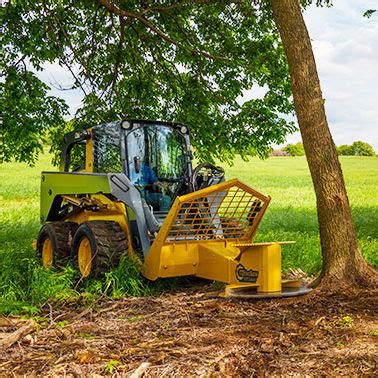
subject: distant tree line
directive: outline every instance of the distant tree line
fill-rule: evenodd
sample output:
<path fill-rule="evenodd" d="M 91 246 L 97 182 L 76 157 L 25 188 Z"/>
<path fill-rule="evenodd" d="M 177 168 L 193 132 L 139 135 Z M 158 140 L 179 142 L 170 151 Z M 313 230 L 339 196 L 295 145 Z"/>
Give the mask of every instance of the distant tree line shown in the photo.
<path fill-rule="evenodd" d="M 369 144 L 365 142 L 360 141 L 356 141 L 351 145 L 342 145 L 338 147 L 337 146 L 337 151 L 338 155 L 355 156 L 375 156 L 375 152 L 372 146 Z"/>
<path fill-rule="evenodd" d="M 293 144 L 289 144 L 283 148 L 283 150 L 287 156 L 304 156 L 305 154 L 304 147 L 303 149 L 303 145 L 300 141 L 299 143 Z"/>
<path fill-rule="evenodd" d="M 337 147 L 337 151 L 338 155 L 349 156 L 376 156 L 375 152 L 372 146 L 365 142 L 360 141 L 356 141 L 351 145 L 342 145 Z M 295 144 L 289 144 L 279 150 L 275 150 L 271 152 L 270 156 L 304 156 L 305 154 L 302 142 L 300 142 Z"/>

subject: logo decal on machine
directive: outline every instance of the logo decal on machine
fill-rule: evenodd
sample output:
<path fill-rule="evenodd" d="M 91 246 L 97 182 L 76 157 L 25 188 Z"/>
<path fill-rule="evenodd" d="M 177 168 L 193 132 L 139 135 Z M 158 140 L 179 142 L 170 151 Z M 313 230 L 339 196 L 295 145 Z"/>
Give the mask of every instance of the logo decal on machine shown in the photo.
<path fill-rule="evenodd" d="M 252 269 L 246 269 L 242 264 L 238 264 L 236 267 L 235 272 L 236 278 L 241 282 L 245 282 L 256 283 L 259 273 L 259 272 Z"/>

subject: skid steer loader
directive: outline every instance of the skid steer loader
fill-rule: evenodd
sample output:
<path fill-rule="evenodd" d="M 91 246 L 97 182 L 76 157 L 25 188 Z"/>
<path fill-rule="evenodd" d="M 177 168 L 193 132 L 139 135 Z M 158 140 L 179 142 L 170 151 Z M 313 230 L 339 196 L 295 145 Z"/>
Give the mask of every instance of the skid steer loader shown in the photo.
<path fill-rule="evenodd" d="M 210 164 L 201 164 L 193 170 L 188 129 L 185 125 L 167 122 L 127 119 L 69 133 L 63 139 L 60 172 L 41 172 L 40 218 L 42 226 L 35 244 L 36 252 L 45 267 L 57 266 L 69 258 L 83 278 L 99 276 L 119 263 L 121 257 L 125 254 L 140 267 L 142 275 L 150 280 L 167 277 L 191 275 L 226 283 L 225 295 L 244 297 L 277 297 L 298 295 L 309 291 L 297 281 L 286 281 L 281 279 L 281 242 L 253 243 L 252 239 L 270 201 L 270 197 L 264 195 L 236 179 L 225 181 L 223 169 Z"/>

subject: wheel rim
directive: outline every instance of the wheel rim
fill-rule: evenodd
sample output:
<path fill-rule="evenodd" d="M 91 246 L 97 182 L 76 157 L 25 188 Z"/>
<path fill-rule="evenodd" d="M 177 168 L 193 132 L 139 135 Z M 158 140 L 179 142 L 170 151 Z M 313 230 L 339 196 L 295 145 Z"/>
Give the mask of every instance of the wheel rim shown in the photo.
<path fill-rule="evenodd" d="M 44 240 L 42 248 L 42 263 L 45 268 L 48 268 L 52 266 L 53 264 L 53 252 L 51 240 L 47 238 L 47 239 Z"/>
<path fill-rule="evenodd" d="M 80 244 L 78 250 L 78 263 L 79 269 L 83 277 L 88 277 L 91 271 L 92 259 L 92 250 L 89 239 L 87 237 L 83 237 L 80 242 Z"/>

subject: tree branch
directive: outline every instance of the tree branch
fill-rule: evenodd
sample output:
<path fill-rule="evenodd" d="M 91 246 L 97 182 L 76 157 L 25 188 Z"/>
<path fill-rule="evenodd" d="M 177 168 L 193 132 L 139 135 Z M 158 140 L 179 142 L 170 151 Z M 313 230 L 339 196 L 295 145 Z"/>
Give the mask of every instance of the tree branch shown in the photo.
<path fill-rule="evenodd" d="M 134 12 L 126 11 L 118 7 L 108 0 L 98 0 L 99 4 L 103 6 L 110 12 L 119 16 L 124 17 L 135 18 L 156 34 L 162 39 L 177 47 L 181 47 L 178 41 L 175 40 L 161 30 L 152 23 L 145 17 L 144 12 Z M 229 60 L 225 57 L 210 54 L 205 51 L 193 49 L 194 48 L 187 48 L 187 50 L 196 55 L 201 55 L 209 59 L 214 60 Z M 212 2 L 215 3 L 215 1 Z"/>
<path fill-rule="evenodd" d="M 122 50 L 125 38 L 125 19 L 120 16 L 119 15 L 120 31 L 118 49 L 115 57 L 114 70 L 113 78 L 111 86 L 111 90 L 113 93 L 118 77 L 119 71 L 119 67 L 121 60 L 121 58 Z"/>
<path fill-rule="evenodd" d="M 51 26 L 51 25 L 48 19 L 51 16 L 50 11 L 47 7 L 47 6 L 44 0 L 43 3 L 43 7 L 45 12 L 45 16 L 47 19 L 47 31 L 50 35 L 53 42 L 58 49 L 60 48 L 60 44 L 55 35 L 54 30 L 55 28 Z M 85 96 L 87 95 L 87 91 L 84 87 L 84 85 L 74 72 L 71 67 L 71 66 L 67 60 L 67 58 L 63 50 L 62 53 L 61 60 L 70 72 L 76 83 L 79 85 Z"/>
<path fill-rule="evenodd" d="M 178 2 L 165 6 L 159 6 L 149 7 L 145 9 L 142 13 L 145 14 L 151 11 L 155 11 L 162 12 L 174 9 L 180 8 L 187 5 L 214 5 L 219 4 L 221 3 L 226 5 L 233 4 L 241 4 L 245 3 L 245 0 L 228 0 L 230 1 L 225 0 L 221 1 L 217 0 L 183 0 L 185 1 Z"/>

